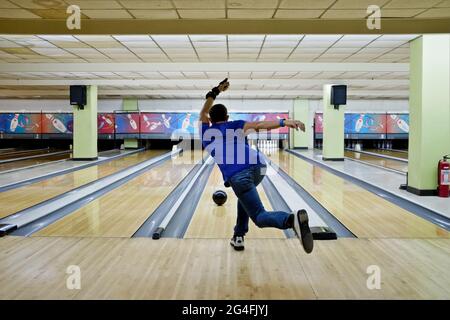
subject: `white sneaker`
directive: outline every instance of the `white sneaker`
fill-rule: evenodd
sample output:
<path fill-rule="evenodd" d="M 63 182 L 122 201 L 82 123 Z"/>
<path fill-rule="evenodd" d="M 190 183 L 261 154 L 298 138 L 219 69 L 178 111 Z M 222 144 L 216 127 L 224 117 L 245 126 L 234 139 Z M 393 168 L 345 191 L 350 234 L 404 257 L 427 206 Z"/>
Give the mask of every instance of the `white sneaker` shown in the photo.
<path fill-rule="evenodd" d="M 230 244 L 236 251 L 240 251 L 244 250 L 244 237 L 240 236 L 232 236 L 234 237 L 230 240 Z"/>

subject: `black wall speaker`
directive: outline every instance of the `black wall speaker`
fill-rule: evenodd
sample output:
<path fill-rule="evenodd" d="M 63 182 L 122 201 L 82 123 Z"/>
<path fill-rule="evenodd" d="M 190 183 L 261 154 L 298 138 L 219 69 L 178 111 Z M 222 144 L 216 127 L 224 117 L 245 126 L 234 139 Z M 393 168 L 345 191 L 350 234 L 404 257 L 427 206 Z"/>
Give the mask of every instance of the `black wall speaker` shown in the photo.
<path fill-rule="evenodd" d="M 70 104 L 72 105 L 76 105 L 80 107 L 82 107 L 86 105 L 87 101 L 87 87 L 83 85 L 73 85 L 75 86 L 70 86 Z"/>
<path fill-rule="evenodd" d="M 335 106 L 335 110 L 340 105 L 346 105 L 347 101 L 347 86 L 345 85 L 333 85 L 331 88 L 331 99 L 330 104 Z"/>

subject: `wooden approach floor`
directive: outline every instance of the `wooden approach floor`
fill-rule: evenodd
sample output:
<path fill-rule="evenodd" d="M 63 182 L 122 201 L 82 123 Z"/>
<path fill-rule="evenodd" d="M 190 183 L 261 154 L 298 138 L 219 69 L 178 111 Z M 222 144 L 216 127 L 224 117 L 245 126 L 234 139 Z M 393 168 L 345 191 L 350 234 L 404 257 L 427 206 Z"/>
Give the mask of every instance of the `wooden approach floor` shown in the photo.
<path fill-rule="evenodd" d="M 237 215 L 237 198 L 231 188 L 225 188 L 224 185 L 222 175 L 216 164 L 212 172 L 194 213 L 184 237 L 187 238 L 231 238 Z M 285 238 L 284 231 L 272 228 L 258 228 L 250 219 L 249 226 L 249 231 L 246 236 L 248 238 Z M 217 190 L 224 190 L 227 194 L 227 202 L 222 206 L 217 206 L 212 200 L 212 194 Z M 258 191 L 264 205 L 267 210 L 273 210 L 263 188 L 259 185 Z"/>
<path fill-rule="evenodd" d="M 237 252 L 231 249 L 227 239 L 168 239 L 154 240 L 146 238 L 127 239 L 121 238 L 35 237 L 31 238 L 8 236 L 0 239 L 0 299 L 332 299 L 450 299 L 450 239 L 344 239 L 316 242 L 315 251 L 310 255 L 305 254 L 296 239 L 247 239 L 245 252 Z M 79 265 L 81 273 L 81 290 L 70 290 L 66 288 L 67 268 L 72 265 Z M 369 265 L 378 265 L 381 272 L 381 289 L 369 290 L 366 285 L 367 277 L 366 270 Z"/>

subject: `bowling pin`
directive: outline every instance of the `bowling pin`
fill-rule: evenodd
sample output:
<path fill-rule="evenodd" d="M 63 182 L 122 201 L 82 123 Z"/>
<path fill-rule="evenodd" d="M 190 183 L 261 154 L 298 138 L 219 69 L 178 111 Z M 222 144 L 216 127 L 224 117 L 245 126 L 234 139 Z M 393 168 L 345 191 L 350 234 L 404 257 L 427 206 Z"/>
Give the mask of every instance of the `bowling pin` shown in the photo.
<path fill-rule="evenodd" d="M 46 114 L 47 119 L 49 119 L 54 127 L 55 128 L 62 133 L 66 133 L 68 131 L 66 127 L 60 120 L 56 118 L 51 114 Z"/>
<path fill-rule="evenodd" d="M 146 124 L 146 128 L 148 128 L 151 124 L 149 121 L 148 117 L 145 115 L 143 117 L 144 121 Z"/>
<path fill-rule="evenodd" d="M 356 120 L 355 129 L 356 132 L 360 132 L 361 129 L 363 125 L 363 122 L 364 114 L 361 114 L 357 121 Z"/>
<path fill-rule="evenodd" d="M 187 130 L 188 126 L 189 128 L 191 124 L 190 123 L 190 118 L 191 114 L 189 113 L 187 113 L 185 118 L 182 123 L 182 128 L 183 130 Z"/>
<path fill-rule="evenodd" d="M 407 133 L 409 133 L 409 127 L 408 123 L 396 115 L 392 115 L 394 114 L 390 115 L 391 119 L 393 119 L 396 123 L 399 128 L 403 131 Z"/>
<path fill-rule="evenodd" d="M 15 114 L 13 119 L 11 121 L 10 126 L 10 130 L 11 132 L 15 132 L 16 129 L 18 125 L 18 120 L 19 114 Z"/>
<path fill-rule="evenodd" d="M 162 114 L 162 116 L 163 122 L 166 128 L 170 128 L 170 123 L 171 117 L 167 118 L 166 119 L 165 114 Z"/>
<path fill-rule="evenodd" d="M 154 130 L 161 125 L 161 122 L 151 122 L 151 125 L 149 130 L 152 131 Z"/>
<path fill-rule="evenodd" d="M 110 126 L 114 125 L 113 124 L 111 120 L 103 115 L 100 117 Z"/>
<path fill-rule="evenodd" d="M 134 119 L 133 120 L 131 114 L 127 114 L 127 116 L 129 120 L 130 126 L 131 126 L 133 130 L 137 130 L 137 125 Z"/>

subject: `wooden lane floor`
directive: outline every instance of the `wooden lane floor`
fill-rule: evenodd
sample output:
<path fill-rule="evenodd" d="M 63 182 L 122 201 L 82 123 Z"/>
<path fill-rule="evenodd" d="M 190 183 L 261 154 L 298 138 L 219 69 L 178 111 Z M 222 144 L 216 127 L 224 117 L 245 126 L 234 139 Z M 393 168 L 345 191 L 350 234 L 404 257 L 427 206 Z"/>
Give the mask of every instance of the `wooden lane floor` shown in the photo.
<path fill-rule="evenodd" d="M 272 161 L 277 164 L 286 172 L 322 205 L 354 234 L 360 238 L 450 238 L 449 232 L 431 223 L 364 189 L 329 172 L 317 166 L 311 164 L 287 152 L 280 152 L 278 157 L 271 157 Z"/>
<path fill-rule="evenodd" d="M 403 162 L 389 159 L 375 156 L 367 154 L 351 151 L 344 151 L 345 157 L 353 159 L 383 167 L 385 168 L 392 169 L 406 173 L 408 170 L 408 164 Z"/>
<path fill-rule="evenodd" d="M 162 154 L 168 151 L 158 150 L 150 150 L 143 152 L 135 153 L 118 159 L 109 161 L 101 164 L 54 177 L 34 183 L 18 188 L 9 190 L 4 192 L 0 192 L 0 218 L 2 218 L 19 211 L 40 203 L 44 201 L 65 193 L 73 189 L 114 173 L 120 170 Z"/>
<path fill-rule="evenodd" d="M 368 150 L 363 150 L 368 152 L 377 153 L 383 155 L 394 157 L 402 159 L 408 159 L 408 152 L 401 152 L 393 150 L 375 149 L 366 149 Z"/>
<path fill-rule="evenodd" d="M 191 154 L 186 152 L 183 156 L 172 160 L 170 159 L 138 176 L 119 187 L 94 200 L 88 204 L 34 234 L 34 236 L 67 236 L 100 237 L 131 237 L 137 230 L 194 166 L 196 159 L 201 161 L 201 150 Z"/>
<path fill-rule="evenodd" d="M 19 158 L 31 156 L 44 154 L 51 153 L 59 151 L 63 151 L 61 150 L 55 150 L 44 148 L 46 149 L 26 150 L 19 150 L 11 152 L 4 153 L 0 153 L 0 160 L 5 160 Z"/>
<path fill-rule="evenodd" d="M 225 188 L 224 185 L 222 175 L 216 164 L 210 176 L 185 235 L 185 238 L 231 238 L 237 215 L 237 198 L 231 188 Z M 272 228 L 259 229 L 250 219 L 249 226 L 249 231 L 245 238 L 285 238 L 284 232 L 280 230 Z M 222 206 L 217 206 L 212 199 L 212 194 L 217 190 L 224 190 L 227 194 L 228 198 L 226 203 Z M 269 202 L 263 188 L 259 185 L 258 189 L 262 202 L 267 210 L 272 210 Z"/>
<path fill-rule="evenodd" d="M 64 153 L 66 154 L 61 154 L 51 155 L 44 157 L 34 158 L 30 159 L 22 160 L 0 164 L 0 173 L 2 173 L 2 171 L 6 171 L 15 169 L 26 168 L 26 167 L 45 163 L 50 163 L 50 162 L 64 159 L 68 159 L 71 157 L 71 153 Z"/>
<path fill-rule="evenodd" d="M 157 241 L 146 238 L 132 238 L 18 237 L 8 236 L 0 239 L 0 299 L 450 299 L 450 239 L 352 239 L 344 238 L 333 241 L 316 241 L 313 253 L 306 256 L 296 239 L 247 239 L 245 252 L 237 252 L 230 248 L 227 239 L 175 239 L 163 238 Z M 72 265 L 79 266 L 81 273 L 81 288 L 77 290 L 67 290 L 67 268 Z M 381 273 L 381 286 L 379 290 L 369 290 L 366 285 L 368 277 L 367 268 L 372 265 L 379 266 Z"/>

